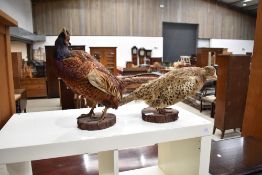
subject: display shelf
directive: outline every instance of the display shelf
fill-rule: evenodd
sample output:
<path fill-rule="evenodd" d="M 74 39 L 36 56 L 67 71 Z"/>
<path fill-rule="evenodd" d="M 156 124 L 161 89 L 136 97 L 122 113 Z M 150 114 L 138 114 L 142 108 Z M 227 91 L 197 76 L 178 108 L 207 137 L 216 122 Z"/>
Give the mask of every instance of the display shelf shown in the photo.
<path fill-rule="evenodd" d="M 172 158 L 172 164 L 176 164 L 177 160 L 180 164 L 185 164 L 185 173 L 191 167 L 201 175 L 208 174 L 208 170 L 211 140 L 212 126 L 210 122 L 175 105 L 173 107 L 179 111 L 179 119 L 174 122 L 162 124 L 150 123 L 143 121 L 141 117 L 141 110 L 148 106 L 143 103 L 130 103 L 115 110 L 111 109 L 107 111 L 116 114 L 117 120 L 115 125 L 107 129 L 96 131 L 87 131 L 78 129 L 77 126 L 76 118 L 83 113 L 87 113 L 90 109 L 78 109 L 29 113 L 15 114 L 2 129 L 0 132 L 0 164 L 7 164 L 7 169 L 11 170 L 16 169 L 24 172 L 25 166 L 30 172 L 30 161 L 35 160 L 44 159 L 89 153 L 98 153 L 99 157 L 99 170 L 100 174 L 118 174 L 118 150 L 151 145 L 158 144 L 160 152 L 159 157 L 160 161 L 159 166 L 165 167 Z M 179 152 L 185 153 L 182 160 L 179 160 L 179 156 L 173 156 L 174 158 L 166 156 L 166 159 L 161 159 L 161 155 L 167 154 L 161 151 L 161 147 L 167 143 L 169 144 L 168 148 L 174 147 L 178 144 L 182 143 L 186 149 L 181 149 L 177 147 Z M 167 153 L 170 155 L 175 154 L 171 148 Z M 96 112 L 101 112 L 103 108 L 96 108 Z M 187 147 L 184 145 L 192 145 Z M 21 172 L 17 174 L 23 175 Z"/>

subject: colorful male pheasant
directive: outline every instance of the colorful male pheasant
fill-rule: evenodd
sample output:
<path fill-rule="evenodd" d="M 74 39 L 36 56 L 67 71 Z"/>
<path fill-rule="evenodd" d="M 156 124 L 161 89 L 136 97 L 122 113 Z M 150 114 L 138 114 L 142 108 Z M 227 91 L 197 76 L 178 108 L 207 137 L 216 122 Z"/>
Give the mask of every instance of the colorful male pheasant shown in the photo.
<path fill-rule="evenodd" d="M 94 109 L 97 103 L 103 104 L 105 107 L 102 113 L 100 120 L 104 119 L 106 112 L 108 108 L 117 108 L 122 97 L 123 83 L 113 75 L 99 62 L 91 56 L 86 52 L 82 51 L 71 51 L 68 49 L 70 37 L 70 33 L 64 29 L 59 35 L 55 43 L 56 51 L 56 66 L 58 70 L 59 75 L 68 87 L 74 91 L 74 92 L 82 95 L 90 101 L 93 102 L 92 107 L 89 113 L 85 115 L 82 115 L 82 117 L 92 117 L 94 114 Z"/>

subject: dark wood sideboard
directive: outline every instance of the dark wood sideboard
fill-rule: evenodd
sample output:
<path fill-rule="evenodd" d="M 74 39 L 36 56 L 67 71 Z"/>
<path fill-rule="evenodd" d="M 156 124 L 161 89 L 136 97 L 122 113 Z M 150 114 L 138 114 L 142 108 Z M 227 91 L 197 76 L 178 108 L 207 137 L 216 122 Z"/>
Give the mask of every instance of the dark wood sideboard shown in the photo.
<path fill-rule="evenodd" d="M 221 130 L 222 132 L 221 138 L 225 137 L 224 136 L 225 130 L 231 129 L 242 128 L 243 118 L 246 102 L 248 83 L 249 83 L 250 61 L 251 60 L 250 56 L 242 55 L 218 55 L 217 58 L 218 69 L 217 73 L 218 79 L 217 77 L 216 92 L 216 107 L 215 112 L 214 131 L 215 133 L 216 128 Z"/>

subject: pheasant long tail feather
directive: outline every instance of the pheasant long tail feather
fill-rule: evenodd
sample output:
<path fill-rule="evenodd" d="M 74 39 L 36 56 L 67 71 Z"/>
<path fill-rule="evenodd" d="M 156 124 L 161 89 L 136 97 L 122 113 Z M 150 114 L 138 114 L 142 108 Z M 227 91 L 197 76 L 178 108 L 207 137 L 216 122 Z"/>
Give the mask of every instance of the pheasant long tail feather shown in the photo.
<path fill-rule="evenodd" d="M 128 95 L 124 97 L 123 97 L 119 105 L 120 106 L 121 106 L 135 100 L 137 100 L 137 99 L 134 93 L 132 93 Z"/>
<path fill-rule="evenodd" d="M 143 84 L 148 82 L 148 81 L 156 79 L 158 77 L 132 77 L 130 78 L 125 78 L 121 79 L 124 84 L 125 87 L 132 84 Z"/>
<path fill-rule="evenodd" d="M 160 75 L 151 73 L 146 73 L 142 74 L 138 74 L 129 76 L 118 77 L 118 79 L 119 79 L 123 82 L 124 86 L 125 87 L 132 84 L 142 84 L 146 83 L 151 80 L 157 79 Z"/>

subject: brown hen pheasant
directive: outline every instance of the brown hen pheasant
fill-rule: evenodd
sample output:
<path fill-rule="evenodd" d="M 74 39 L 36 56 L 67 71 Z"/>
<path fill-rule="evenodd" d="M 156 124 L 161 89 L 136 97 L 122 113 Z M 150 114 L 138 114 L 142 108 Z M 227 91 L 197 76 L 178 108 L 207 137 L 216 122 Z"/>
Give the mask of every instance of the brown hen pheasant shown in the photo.
<path fill-rule="evenodd" d="M 97 103 L 103 104 L 105 107 L 102 113 L 100 120 L 104 119 L 106 112 L 108 108 L 117 108 L 122 97 L 123 83 L 122 81 L 118 79 L 113 75 L 99 62 L 87 53 L 83 51 L 71 51 L 68 49 L 70 37 L 69 32 L 64 29 L 59 35 L 55 43 L 56 51 L 56 65 L 59 75 L 68 87 L 74 91 L 74 92 L 82 95 L 89 100 L 93 102 L 92 107 L 90 111 L 87 115 L 83 115 L 80 117 L 92 117 L 94 114 L 94 109 Z"/>
<path fill-rule="evenodd" d="M 149 106 L 157 109 L 161 113 L 165 113 L 164 107 L 165 108 L 178 102 L 184 99 L 188 96 L 193 95 L 201 89 L 207 79 L 212 78 L 216 78 L 216 72 L 214 67 L 208 66 L 204 68 L 194 67 L 189 67 L 185 68 L 175 69 L 165 74 L 158 78 L 140 86 L 140 87 L 130 94 L 122 99 L 121 105 L 128 103 L 134 100 L 142 100 L 146 102 Z"/>

